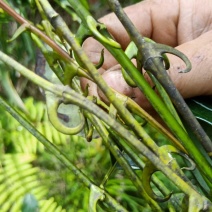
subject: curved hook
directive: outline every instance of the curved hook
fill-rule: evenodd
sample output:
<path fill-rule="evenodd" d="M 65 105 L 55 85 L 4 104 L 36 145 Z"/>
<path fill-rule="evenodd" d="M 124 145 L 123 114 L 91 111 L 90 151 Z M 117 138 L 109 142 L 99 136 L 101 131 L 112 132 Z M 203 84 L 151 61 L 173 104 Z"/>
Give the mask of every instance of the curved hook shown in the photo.
<path fill-rule="evenodd" d="M 88 16 L 86 22 L 87 20 L 87 25 L 90 30 L 93 34 L 97 38 L 104 43 L 110 45 L 112 47 L 117 48 L 121 48 L 120 44 L 115 41 L 112 39 L 108 37 L 103 36 L 98 30 L 102 29 L 106 29 L 107 28 L 103 24 L 96 22 L 96 21 L 92 16 Z"/>
<path fill-rule="evenodd" d="M 159 149 L 160 154 L 159 152 L 160 156 L 161 155 L 165 152 L 164 151 L 167 153 L 175 153 L 183 157 L 187 160 L 188 160 L 191 165 L 190 167 L 183 167 L 180 169 L 189 170 L 194 170 L 196 167 L 196 165 L 190 157 L 186 154 L 182 152 L 173 146 L 171 145 L 163 145 L 165 146 L 161 146 Z"/>
<path fill-rule="evenodd" d="M 128 57 L 129 59 L 136 58 L 136 57 L 138 53 L 138 49 L 134 42 L 130 42 L 130 43 L 127 47 L 125 51 L 125 53 Z M 121 68 L 122 74 L 125 80 L 128 84 L 129 85 L 132 87 L 137 87 L 136 83 L 132 80 L 128 73 L 122 68 L 122 70 Z M 165 53 L 162 53 L 161 56 L 162 57 L 164 62 L 165 68 L 167 71 L 170 67 L 170 63 L 168 58 Z M 149 38 L 145 37 L 144 36 L 144 41 L 148 43 L 150 43 L 154 45 L 157 45 L 154 41 Z"/>
<path fill-rule="evenodd" d="M 101 50 L 101 55 L 98 63 L 95 65 L 96 69 L 98 69 L 103 65 L 104 61 L 104 49 Z"/>
<path fill-rule="evenodd" d="M 85 40 L 89 37 L 93 35 L 92 34 L 90 30 L 88 29 L 87 28 L 84 24 L 81 24 L 77 31 L 75 36 L 80 45 L 82 45 Z"/>
<path fill-rule="evenodd" d="M 48 91 L 46 91 L 46 99 L 47 111 L 49 119 L 52 124 L 59 132 L 70 135 L 79 133 L 83 128 L 85 123 L 85 121 L 84 117 L 80 112 L 81 120 L 81 121 L 79 125 L 75 127 L 68 127 L 62 124 L 58 118 L 58 116 L 57 111 L 59 106 L 62 102 L 62 100 L 61 99 L 54 96 L 54 94 Z"/>
<path fill-rule="evenodd" d="M 96 212 L 97 210 L 96 211 L 97 205 L 97 203 L 99 200 L 102 201 L 104 200 L 105 196 L 104 190 L 100 188 L 93 184 L 91 184 L 90 189 L 89 204 L 89 210 L 87 211 L 92 212 Z"/>
<path fill-rule="evenodd" d="M 162 55 L 164 62 L 166 71 L 167 70 L 170 68 L 170 63 L 168 58 L 166 54 L 164 52 Z"/>
<path fill-rule="evenodd" d="M 191 166 L 189 167 L 183 167 L 180 169 L 188 170 L 192 171 L 193 170 L 196 168 L 196 164 L 194 162 L 187 154 L 180 152 L 179 151 L 179 155 L 180 155 L 190 162 Z"/>
<path fill-rule="evenodd" d="M 84 26 L 86 25 L 81 24 L 76 34 L 76 38 L 80 45 L 82 46 L 83 42 L 88 38 L 92 36 L 92 34 L 91 30 L 86 27 Z M 102 49 L 101 54 L 100 60 L 99 60 L 98 64 L 97 64 L 94 66 L 98 69 L 103 65 L 104 61 L 104 49 Z M 82 64 L 81 63 L 81 62 L 73 50 L 73 56 L 76 61 L 82 66 L 84 65 Z"/>
<path fill-rule="evenodd" d="M 158 49 L 160 49 L 160 52 L 163 56 L 165 52 L 166 53 L 169 53 L 174 55 L 178 57 L 183 60 L 186 65 L 186 69 L 182 71 L 179 71 L 179 73 L 186 73 L 190 71 L 192 67 L 191 63 L 187 57 L 186 55 L 185 55 L 181 52 L 176 49 L 166 45 L 162 44 L 156 44 Z"/>
<path fill-rule="evenodd" d="M 161 55 L 163 58 L 165 64 L 165 68 L 167 71 L 170 67 L 170 63 L 168 58 L 166 54 L 161 52 L 162 54 Z M 156 43 L 156 42 L 149 38 L 145 37 L 144 36 L 144 41 L 150 43 L 151 43 L 158 46 L 159 45 L 161 45 Z"/>
<path fill-rule="evenodd" d="M 142 177 L 143 186 L 147 194 L 153 199 L 158 202 L 164 202 L 169 200 L 172 194 L 173 193 L 171 193 L 165 197 L 163 198 L 156 195 L 153 191 L 150 184 L 152 175 L 157 171 L 158 171 L 154 165 L 150 162 L 147 162 L 143 170 Z"/>

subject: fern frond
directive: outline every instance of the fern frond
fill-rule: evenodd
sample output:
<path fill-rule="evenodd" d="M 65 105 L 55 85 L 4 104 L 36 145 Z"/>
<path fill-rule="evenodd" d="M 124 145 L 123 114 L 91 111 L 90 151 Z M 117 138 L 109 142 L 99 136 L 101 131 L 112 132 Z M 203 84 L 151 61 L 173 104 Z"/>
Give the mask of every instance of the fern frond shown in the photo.
<path fill-rule="evenodd" d="M 2 156 L 2 166 L 0 170 L 0 211 L 5 212 L 11 211 L 12 212 L 20 211 L 23 203 L 23 199 L 25 195 L 29 193 L 34 195 L 38 202 L 43 201 L 50 201 L 45 199 L 49 190 L 47 186 L 41 183 L 38 177 L 40 170 L 38 167 L 33 167 L 31 163 L 36 159 L 36 156 L 32 154 L 23 154 L 17 153 L 15 154 L 6 154 Z M 57 206 L 57 203 L 51 200 L 52 204 L 47 211 L 55 211 L 56 209 L 60 211 L 64 211 L 61 206 Z M 43 207 L 41 204 L 41 209 Z"/>

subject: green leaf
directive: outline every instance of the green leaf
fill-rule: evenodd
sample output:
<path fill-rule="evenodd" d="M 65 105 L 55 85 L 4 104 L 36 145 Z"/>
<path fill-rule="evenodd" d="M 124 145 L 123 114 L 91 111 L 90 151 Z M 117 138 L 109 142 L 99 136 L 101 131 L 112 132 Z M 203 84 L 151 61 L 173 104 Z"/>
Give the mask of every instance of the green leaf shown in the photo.
<path fill-rule="evenodd" d="M 211 125 L 212 125 L 212 98 L 210 97 L 198 97 L 200 98 L 196 98 L 187 100 L 187 103 L 194 114 L 197 118 L 198 119 L 204 121 L 202 122 L 206 122 Z"/>
<path fill-rule="evenodd" d="M 24 23 L 26 24 L 22 24 L 15 32 L 11 39 L 7 40 L 7 42 L 12 42 L 13 41 L 20 35 L 27 30 L 27 26 L 30 24 Z"/>
<path fill-rule="evenodd" d="M 209 97 L 199 97 L 187 100 L 187 103 L 193 113 L 199 121 L 202 126 L 210 138 L 212 138 L 212 133 L 211 129 L 212 125 L 212 97 L 208 96 Z"/>

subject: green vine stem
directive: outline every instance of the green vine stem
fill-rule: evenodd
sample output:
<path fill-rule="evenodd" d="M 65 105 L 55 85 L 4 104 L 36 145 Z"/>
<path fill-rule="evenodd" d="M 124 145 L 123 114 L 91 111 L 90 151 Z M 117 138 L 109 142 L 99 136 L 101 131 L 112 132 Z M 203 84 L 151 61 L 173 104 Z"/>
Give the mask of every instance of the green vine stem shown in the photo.
<path fill-rule="evenodd" d="M 150 115 L 144 110 L 136 104 L 137 103 L 130 98 L 127 98 L 126 102 L 126 106 L 129 110 L 135 114 L 136 114 L 142 117 L 151 124 L 151 126 L 155 127 L 158 131 L 162 133 L 176 146 L 184 152 L 187 153 L 187 152 L 180 142 L 168 131 L 159 123 Z M 119 95 L 121 95 L 120 93 Z"/>
<path fill-rule="evenodd" d="M 14 109 L 8 104 L 0 97 L 0 106 L 2 107 L 8 112 L 23 126 L 34 136 L 38 139 L 38 141 L 42 143 L 46 148 L 46 149 L 59 159 L 69 170 L 77 176 L 77 179 L 87 187 L 90 188 L 93 186 L 97 187 L 93 182 L 76 167 L 74 165 L 67 157 L 64 153 L 63 153 L 53 144 L 43 136 L 40 132 L 35 129 L 33 125 L 32 125 Z M 103 192 L 101 188 L 97 188 L 104 194 L 104 202 L 112 209 L 114 209 L 120 212 L 126 212 L 126 209 L 124 208 L 114 199 L 106 192 L 104 190 Z"/>
<path fill-rule="evenodd" d="M 62 98 L 69 100 L 69 101 L 94 114 L 101 119 L 114 130 L 132 146 L 136 150 L 141 154 L 145 155 L 158 169 L 162 171 L 185 193 L 190 196 L 191 202 L 196 201 L 202 209 L 205 209 L 206 207 L 211 208 L 210 202 L 206 198 L 202 197 L 178 176 L 158 158 L 157 154 L 154 154 L 133 135 L 129 132 L 126 132 L 125 128 L 109 116 L 103 111 L 102 111 L 94 104 L 87 99 L 81 96 L 77 93 L 70 89 L 66 90 L 64 86 L 53 85 L 53 84 L 37 76 L 4 54 L 0 52 L 0 58 L 6 63 L 14 67 L 18 71 L 38 85 L 43 88 L 49 91 L 54 93 Z M 67 37 L 64 36 L 70 43 L 81 60 L 82 60 L 90 74 L 98 83 L 100 79 L 99 86 L 107 95 L 116 108 L 119 113 L 124 118 L 126 114 L 125 120 L 129 125 L 132 129 L 135 129 L 136 134 L 144 140 L 148 144 L 152 142 L 151 139 L 135 121 L 134 119 L 125 107 L 120 102 L 115 100 L 116 96 L 108 87 L 101 78 L 92 63 L 88 59 L 80 47 L 74 39 L 71 34 L 66 34 Z M 113 52 L 121 52 L 121 50 L 116 48 L 116 51 L 113 47 L 107 46 L 115 51 Z M 209 176 L 210 169 L 205 173 Z M 63 30 L 59 29 L 59 32 L 63 32 Z M 157 150 L 157 147 L 152 149 Z M 122 56 L 122 53 L 118 54 Z"/>
<path fill-rule="evenodd" d="M 93 71 L 92 75 L 94 76 L 92 77 L 97 79 L 95 81 L 99 82 L 100 87 L 102 87 L 108 95 L 107 95 L 109 98 L 114 104 L 119 112 L 126 121 L 127 122 L 129 123 L 129 121 L 127 120 L 131 119 L 130 124 L 132 127 L 133 125 L 136 130 L 136 131 L 140 137 L 142 137 L 144 141 L 146 141 L 149 145 L 149 142 L 153 144 L 154 146 L 154 144 L 149 137 L 138 124 L 135 126 L 135 122 L 133 117 L 129 113 L 122 105 L 117 102 L 114 96 L 113 92 L 111 92 L 111 91 L 98 74 L 98 73 L 92 63 L 90 63 L 88 59 L 85 60 L 87 61 L 84 61 L 85 65 L 87 65 L 88 70 L 92 70 L 91 72 Z M 79 52 L 79 50 L 80 48 L 75 41 L 73 36 L 68 36 L 70 35 L 70 31 L 65 31 L 65 37 L 72 45 L 73 49 L 77 52 L 78 52 L 78 56 L 83 60 L 85 59 L 82 58 L 87 58 L 81 49 Z M 62 25 L 62 30 L 58 31 L 62 33 L 65 28 L 66 30 L 66 26 Z M 54 15 L 54 20 L 56 20 L 57 16 L 57 13 L 55 17 Z M 47 9 L 49 9 L 49 5 L 47 3 Z M 45 3 L 45 1 L 42 1 L 42 3 Z M 51 14 L 55 15 L 55 13 L 53 13 Z M 210 169 L 207 169 L 207 173 L 208 171 Z M 82 54 L 82 55 L 80 54 L 81 52 Z M 154 149 L 157 150 L 157 149 L 158 148 Z M 126 115 L 126 119 L 125 117 Z"/>
<path fill-rule="evenodd" d="M 40 87 L 66 99 L 72 103 L 77 105 L 83 109 L 88 111 L 93 114 L 94 114 L 99 118 L 107 125 L 111 127 L 115 131 L 127 142 L 132 146 L 134 150 L 138 151 L 141 154 L 148 158 L 155 166 L 159 170 L 160 170 L 175 184 L 186 194 L 188 195 L 190 200 L 191 200 L 190 205 L 195 201 L 197 202 L 191 207 L 195 209 L 195 212 L 198 208 L 205 209 L 212 209 L 212 204 L 206 197 L 202 196 L 192 188 L 182 179 L 166 165 L 153 153 L 142 143 L 132 134 L 128 131 L 126 131 L 124 127 L 93 103 L 85 97 L 81 96 L 73 90 L 59 85 L 55 85 L 38 76 L 17 62 L 0 51 L 0 59 L 5 63 L 13 67 L 17 71 L 21 74 L 29 79 Z M 86 180 L 88 184 L 91 182 Z"/>
<path fill-rule="evenodd" d="M 58 29 L 59 32 L 64 35 L 65 39 L 71 44 L 73 48 L 84 63 L 88 70 L 92 72 L 93 70 L 93 74 L 91 74 L 95 80 L 99 85 L 99 87 L 106 91 L 106 95 L 114 104 L 114 105 L 116 104 L 116 109 L 117 107 L 119 112 L 121 111 L 125 119 L 126 113 L 126 109 L 124 113 L 120 110 L 122 109 L 124 110 L 122 106 L 121 108 L 119 103 L 118 105 L 117 103 L 114 99 L 114 95 L 113 94 L 104 83 L 98 76 L 98 75 L 96 72 L 95 67 L 91 64 L 82 50 L 79 51 L 80 46 L 75 42 L 74 37 L 67 28 L 67 30 L 66 31 L 66 26 L 63 24 L 61 24 L 62 20 L 56 20 L 59 19 L 58 15 L 55 13 L 51 13 L 50 17 L 49 17 L 52 21 L 52 23 L 56 29 Z M 50 5 L 46 2 L 42 1 L 42 3 L 45 11 L 45 7 L 47 9 L 49 13 L 49 9 Z M 188 136 L 184 134 L 185 136 L 182 137 L 186 138 L 185 137 L 189 140 Z M 171 126 L 175 126 L 177 125 L 171 124 Z M 171 115 L 172 121 L 173 119 Z M 133 120 L 131 119 L 133 122 L 134 120 L 133 118 Z M 50 18 L 55 17 L 52 19 Z M 125 121 L 127 119 L 126 117 Z M 139 131 L 140 132 L 138 129 L 137 132 Z M 108 96 L 107 94 L 108 92 Z"/>
<path fill-rule="evenodd" d="M 56 13 L 48 2 L 49 1 L 43 0 L 44 1 L 40 2 L 43 8 L 57 32 L 65 38 L 67 42 L 71 45 L 73 49 L 81 60 L 88 71 L 90 75 L 102 90 L 107 97 L 114 106 L 121 116 L 124 121 L 129 124 L 129 125 L 131 129 L 135 129 L 139 137 L 142 137 L 144 142 L 157 154 L 158 150 L 157 146 L 155 143 L 144 130 L 131 114 L 119 100 L 117 100 L 117 96 L 116 95 L 103 79 L 100 74 L 95 67 L 91 62 L 75 38 L 75 37 L 71 32 L 65 23 L 60 16 Z"/>
<path fill-rule="evenodd" d="M 172 100 L 178 111 L 184 118 L 184 120 L 193 131 L 202 144 L 208 151 L 212 150 L 212 146 L 211 141 L 198 122 L 192 113 L 175 87 L 168 75 L 162 73 L 165 73 L 163 63 L 160 59 L 159 53 L 163 54 L 167 52 L 175 55 L 183 59 L 186 64 L 190 69 L 190 63 L 184 55 L 176 50 L 164 45 L 155 44 L 154 48 L 154 44 L 147 45 L 147 43 L 140 33 L 138 32 L 133 24 L 122 9 L 120 4 L 118 0 L 108 0 L 109 5 L 115 13 L 126 29 L 131 38 L 135 43 L 139 51 L 140 56 L 143 60 L 138 62 L 143 63 L 144 68 L 147 68 L 147 70 L 152 72 L 156 77 L 157 79 L 161 79 L 160 82 L 164 87 Z M 136 80 L 130 71 L 130 76 L 137 82 Z M 203 159 L 204 158 L 199 153 L 199 157 Z M 196 148 L 193 144 L 193 149 Z M 193 142 L 190 140 L 191 144 Z M 148 64 L 148 69 L 147 67 Z M 126 70 L 131 70 L 127 69 Z"/>
<path fill-rule="evenodd" d="M 143 139 L 143 142 L 147 145 L 157 154 L 157 147 L 154 142 L 144 130 L 124 106 L 117 100 L 116 95 L 109 87 L 105 82 L 95 67 L 88 58 L 75 38 L 61 18 L 53 9 L 49 3 L 45 0 L 41 1 L 40 2 L 43 8 L 51 22 L 54 27 L 59 34 L 63 35 L 64 39 L 71 45 L 76 54 L 83 64 L 95 82 L 109 100 L 114 106 L 118 112 L 121 117 L 136 134 Z M 126 70 L 132 70 L 132 73 L 136 76 L 134 77 L 139 83 L 137 84 L 142 85 L 142 90 L 146 92 L 144 92 L 159 110 L 162 115 L 162 117 L 166 119 L 166 123 L 169 123 L 169 126 L 175 134 L 183 144 L 186 150 L 190 152 L 191 156 L 197 164 L 205 164 L 199 167 L 203 174 L 210 179 L 212 179 L 211 173 L 210 173 L 211 166 L 209 163 L 193 143 L 188 135 L 182 128 L 176 120 L 169 111 L 165 105 L 152 89 L 146 81 L 143 76 L 136 68 L 131 62 L 121 49 L 115 48 L 111 45 L 107 43 L 103 42 L 99 39 L 105 46 L 114 56 L 119 62 Z M 103 34 L 108 38 L 108 35 Z"/>
<path fill-rule="evenodd" d="M 160 211 L 161 211 L 161 209 L 159 205 L 152 199 L 148 196 L 144 189 L 138 176 L 134 172 L 126 160 L 123 156 L 121 151 L 118 147 L 113 140 L 113 139 L 102 122 L 96 117 L 89 113 L 85 111 L 86 116 L 88 117 L 92 124 L 96 125 L 96 129 L 103 140 L 105 145 L 111 152 L 123 169 L 129 178 L 138 190 L 139 193 L 155 210 Z"/>
<path fill-rule="evenodd" d="M 137 135 L 142 138 L 143 138 L 144 143 L 153 150 L 155 154 L 158 154 L 159 150 L 157 145 L 155 143 L 151 138 L 134 118 L 131 114 L 119 100 L 117 100 L 116 94 L 111 90 L 102 78 L 94 66 L 87 57 L 87 56 L 83 51 L 73 35 L 68 28 L 66 24 L 58 14 L 54 10 L 48 2 L 48 1 L 43 0 L 42 2 L 40 1 L 41 5 L 49 18 L 56 31 L 65 38 L 67 42 L 71 45 L 73 49 L 84 64 L 90 74 L 102 89 L 105 94 L 107 91 L 108 96 L 106 95 L 114 105 L 121 116 L 127 123 L 129 123 L 130 128 L 135 130 Z M 175 171 L 178 170 L 176 173 L 180 174 L 180 170 L 176 162 L 174 166 L 172 163 L 172 167 Z M 167 162 L 169 159 L 169 154 L 164 152 L 164 155 L 168 156 L 167 157 Z"/>
<path fill-rule="evenodd" d="M 67 52 L 66 52 L 50 38 L 37 28 L 21 16 L 15 11 L 11 8 L 4 2 L 0 0 L 0 7 L 4 10 L 20 24 L 22 25 L 20 26 L 26 29 L 24 30 L 28 30 L 30 31 L 38 37 L 40 38 L 54 50 L 64 61 L 69 62 L 69 63 L 75 71 L 76 70 L 77 70 L 87 77 L 90 78 L 87 74 L 88 73 L 84 73 L 85 70 L 80 67 L 76 62 L 75 64 L 75 60 L 71 58 Z"/>

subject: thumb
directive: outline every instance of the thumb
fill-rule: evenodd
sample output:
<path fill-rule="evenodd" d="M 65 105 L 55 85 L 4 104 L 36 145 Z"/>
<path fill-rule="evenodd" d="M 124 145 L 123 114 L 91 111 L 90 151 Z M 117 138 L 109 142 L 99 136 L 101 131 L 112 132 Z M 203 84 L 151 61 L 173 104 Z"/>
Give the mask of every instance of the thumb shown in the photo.
<path fill-rule="evenodd" d="M 119 65 L 117 65 L 106 71 L 102 74 L 103 79 L 105 80 L 108 85 L 109 86 L 118 92 L 127 96 L 132 99 L 146 110 L 150 111 L 150 107 L 152 109 L 150 104 L 138 87 L 134 88 L 128 85 L 124 78 L 123 77 L 121 70 L 121 66 Z M 98 95 L 103 101 L 108 102 L 107 98 L 105 96 L 100 89 L 97 88 Z M 150 79 L 145 73 L 144 75 L 146 79 L 150 84 L 152 87 L 153 85 L 153 84 Z"/>
<path fill-rule="evenodd" d="M 105 81 L 108 85 L 108 86 L 112 88 L 118 92 L 123 94 L 131 98 L 133 98 L 134 94 L 133 92 L 133 88 L 128 85 L 124 79 L 121 72 L 121 68 L 120 65 L 117 65 L 108 70 L 103 73 L 102 76 Z M 102 100 L 107 101 L 107 100 L 105 96 L 99 88 L 98 90 L 98 94 Z"/>

